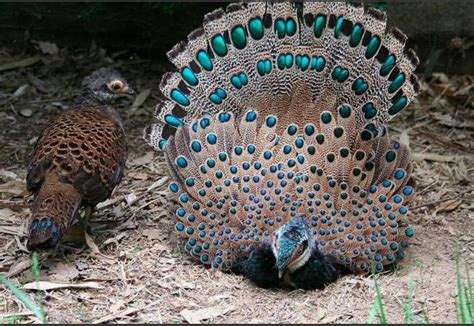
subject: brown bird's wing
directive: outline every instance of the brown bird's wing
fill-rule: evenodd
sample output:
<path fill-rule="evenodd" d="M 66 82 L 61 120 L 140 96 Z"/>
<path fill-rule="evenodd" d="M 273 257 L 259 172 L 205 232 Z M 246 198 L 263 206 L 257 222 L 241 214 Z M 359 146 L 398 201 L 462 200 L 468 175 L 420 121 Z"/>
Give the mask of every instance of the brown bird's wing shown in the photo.
<path fill-rule="evenodd" d="M 75 189 L 81 194 L 84 201 L 93 205 L 108 198 L 115 186 L 119 184 L 123 176 L 127 152 L 124 132 L 120 122 L 112 112 L 99 108 L 83 108 L 64 113 L 52 121 L 43 132 L 36 144 L 29 164 L 27 178 L 27 186 L 29 190 L 35 193 L 39 190 L 44 180 L 46 171 L 55 170 L 60 181 L 74 185 Z"/>

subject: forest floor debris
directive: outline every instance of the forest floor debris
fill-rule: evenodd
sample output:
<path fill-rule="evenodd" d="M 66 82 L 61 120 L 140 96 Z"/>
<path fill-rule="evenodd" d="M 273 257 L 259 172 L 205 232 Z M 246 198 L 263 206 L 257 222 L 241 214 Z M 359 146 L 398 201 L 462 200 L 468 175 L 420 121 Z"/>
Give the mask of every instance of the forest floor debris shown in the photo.
<path fill-rule="evenodd" d="M 25 186 L 25 164 L 27 156 L 40 131 L 52 117 L 69 108 L 83 77 L 99 66 L 111 64 L 121 70 L 139 94 L 133 103 L 126 99 L 117 101 L 118 110 L 125 124 L 130 152 L 125 179 L 109 200 L 100 204 L 90 220 L 99 234 L 96 238 L 85 237 L 80 228 L 75 228 L 64 245 L 56 251 L 39 253 L 40 273 L 44 309 L 51 323 L 106 322 L 156 322 L 283 323 L 366 322 L 375 291 L 371 277 L 347 276 L 319 291 L 268 290 L 259 288 L 241 276 L 212 271 L 183 255 L 174 232 L 175 219 L 169 205 L 168 178 L 163 154 L 154 152 L 142 139 L 142 128 L 151 121 L 155 106 L 160 98 L 158 86 L 164 65 L 151 63 L 145 59 L 114 61 L 114 54 L 105 55 L 106 51 L 68 53 L 49 44 L 38 44 L 43 54 L 30 57 L 13 54 L 10 59 L 0 63 L 0 185 L 0 272 L 20 288 L 36 288 L 31 269 L 31 258 L 25 247 L 31 197 Z M 410 279 L 416 286 L 414 306 L 421 317 L 425 310 L 431 323 L 456 322 L 456 271 L 454 251 L 458 243 L 461 255 L 473 266 L 474 250 L 473 224 L 474 132 L 474 82 L 471 76 L 448 76 L 438 73 L 429 83 L 423 82 L 423 92 L 405 112 L 389 124 L 393 136 L 410 145 L 413 152 L 417 195 L 412 205 L 416 208 L 409 216 L 415 236 L 405 258 L 394 272 L 380 275 L 378 279 L 387 310 L 387 319 L 393 323 L 403 322 L 403 302 L 408 296 Z M 16 317 L 18 322 L 38 321 L 11 292 L 0 285 L 0 319 Z"/>

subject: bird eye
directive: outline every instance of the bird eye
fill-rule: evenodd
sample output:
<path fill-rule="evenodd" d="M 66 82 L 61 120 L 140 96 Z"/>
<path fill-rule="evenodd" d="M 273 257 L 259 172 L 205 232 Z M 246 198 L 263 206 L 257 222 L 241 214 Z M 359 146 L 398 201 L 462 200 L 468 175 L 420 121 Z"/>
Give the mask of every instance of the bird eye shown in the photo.
<path fill-rule="evenodd" d="M 119 91 L 124 87 L 124 83 L 123 82 L 119 80 L 115 80 L 107 84 L 107 85 L 109 89 L 110 90 L 114 92 L 118 92 Z"/>

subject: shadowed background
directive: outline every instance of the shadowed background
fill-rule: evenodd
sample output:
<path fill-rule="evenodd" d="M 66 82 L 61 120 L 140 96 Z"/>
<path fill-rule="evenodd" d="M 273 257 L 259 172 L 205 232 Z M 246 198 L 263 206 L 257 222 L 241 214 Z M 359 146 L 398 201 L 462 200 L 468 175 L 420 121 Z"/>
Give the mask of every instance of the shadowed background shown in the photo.
<path fill-rule="evenodd" d="M 31 50 L 31 40 L 55 42 L 60 48 L 86 48 L 91 46 L 91 42 L 110 51 L 129 50 L 124 55 L 137 55 L 159 61 L 165 61 L 165 53 L 176 43 L 181 40 L 193 29 L 201 26 L 203 15 L 213 9 L 226 6 L 227 2 L 207 2 L 203 3 L 191 2 L 162 3 L 152 2 L 118 3 L 0 3 L 0 45 L 9 47 L 14 46 L 22 50 Z M 418 54 L 422 63 L 418 69 L 427 77 L 434 71 L 440 71 L 448 73 L 474 73 L 474 60 L 470 60 L 474 51 L 474 2 L 469 0 L 459 1 L 432 1 L 428 0 L 412 1 L 381 2 L 367 1 L 366 5 L 374 6 L 387 12 L 389 24 L 399 26 L 409 37 L 409 44 Z"/>

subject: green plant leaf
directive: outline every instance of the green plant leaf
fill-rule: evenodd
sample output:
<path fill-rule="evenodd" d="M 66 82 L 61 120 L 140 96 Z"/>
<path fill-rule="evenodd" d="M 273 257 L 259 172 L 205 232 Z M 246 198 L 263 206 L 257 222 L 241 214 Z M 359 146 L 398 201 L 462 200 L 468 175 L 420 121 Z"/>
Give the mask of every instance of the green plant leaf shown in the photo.
<path fill-rule="evenodd" d="M 9 280 L 2 275 L 0 275 L 0 283 L 4 284 L 28 309 L 32 311 L 34 315 L 44 323 L 46 322 L 46 317 L 43 310 L 34 303 L 24 292 L 19 289 Z"/>

